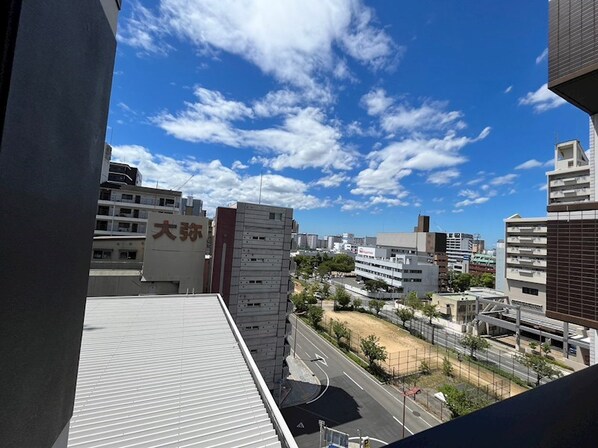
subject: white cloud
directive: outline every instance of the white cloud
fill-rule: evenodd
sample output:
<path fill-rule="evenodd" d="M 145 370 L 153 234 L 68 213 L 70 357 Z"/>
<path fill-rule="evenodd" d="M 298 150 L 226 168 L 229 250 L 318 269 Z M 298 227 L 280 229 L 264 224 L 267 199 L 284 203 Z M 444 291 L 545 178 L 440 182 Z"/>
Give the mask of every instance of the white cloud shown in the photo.
<path fill-rule="evenodd" d="M 166 55 L 173 48 L 161 38 L 167 33 L 158 17 L 149 10 L 141 5 L 138 1 L 132 2 L 131 15 L 119 25 L 119 30 L 117 36 L 117 40 L 121 43 L 136 48 L 139 55 Z"/>
<path fill-rule="evenodd" d="M 548 54 L 548 48 L 545 48 L 541 54 L 537 56 L 535 60 L 536 64 L 539 64 L 547 58 Z"/>
<path fill-rule="evenodd" d="M 388 206 L 403 206 L 408 205 L 408 203 L 401 200 L 402 199 L 382 196 L 374 196 L 370 198 L 370 203 L 373 205 L 380 204 L 384 204 Z"/>
<path fill-rule="evenodd" d="M 436 203 L 443 202 L 444 200 L 444 198 L 442 197 L 435 197 L 431 200 Z"/>
<path fill-rule="evenodd" d="M 138 11 L 148 11 L 138 4 L 134 5 L 132 16 L 124 21 L 123 43 L 145 50 L 159 47 L 169 34 L 190 42 L 203 54 L 214 54 L 223 51 L 236 55 L 256 65 L 261 71 L 274 77 L 279 81 L 315 91 L 318 84 L 314 79 L 323 72 L 339 73 L 339 65 L 346 54 L 354 60 L 375 70 L 395 65 L 401 49 L 381 27 L 376 26 L 373 10 L 363 5 L 362 0 L 332 0 L 324 2 L 317 0 L 258 1 L 212 0 L 160 0 L 158 12 L 148 15 Z M 155 17 L 159 17 L 159 27 L 154 27 Z"/>
<path fill-rule="evenodd" d="M 522 163 L 515 167 L 516 170 L 523 170 L 535 168 L 544 166 L 544 163 L 541 162 L 535 159 L 531 159 L 527 161 Z"/>
<path fill-rule="evenodd" d="M 443 185 L 451 183 L 455 179 L 459 178 L 460 174 L 459 170 L 455 169 L 449 169 L 447 170 L 443 170 L 434 172 L 430 174 L 427 179 L 427 182 L 432 184 L 439 185 Z"/>
<path fill-rule="evenodd" d="M 538 188 L 539 191 L 547 191 L 547 184 L 545 183 L 543 183 L 539 185 Z"/>
<path fill-rule="evenodd" d="M 466 199 L 455 204 L 455 207 L 459 208 L 474 205 L 478 205 L 486 202 L 491 198 L 487 197 L 477 197 L 479 198 L 471 199 Z"/>
<path fill-rule="evenodd" d="M 458 195 L 459 196 L 465 197 L 469 199 L 475 199 L 479 197 L 481 195 L 480 194 L 472 190 L 468 189 L 464 189 L 459 192 Z"/>
<path fill-rule="evenodd" d="M 138 167 L 143 174 L 144 184 L 154 186 L 158 183 L 159 188 L 174 189 L 183 184 L 184 195 L 191 195 L 204 201 L 205 208 L 211 213 L 219 206 L 225 206 L 233 202 L 258 202 L 260 181 L 262 185 L 261 203 L 291 207 L 298 209 L 311 209 L 331 206 L 329 199 L 316 197 L 308 192 L 309 186 L 300 180 L 273 174 L 255 175 L 243 175 L 225 166 L 217 159 L 207 163 L 198 162 L 192 159 L 179 159 L 151 153 L 149 149 L 136 145 L 113 146 L 112 156 L 114 160 L 130 163 Z"/>
<path fill-rule="evenodd" d="M 458 136 L 453 132 L 449 132 L 442 138 L 425 138 L 421 136 L 414 136 L 398 142 L 394 142 L 381 150 L 373 151 L 368 154 L 369 166 L 358 174 L 356 178 L 356 187 L 350 193 L 361 195 L 392 194 L 397 195 L 403 193 L 403 188 L 399 183 L 400 179 L 411 174 L 413 170 L 426 171 L 443 168 L 451 168 L 463 163 L 468 159 L 458 151 L 468 144 L 481 140 L 489 134 L 491 128 L 486 128 L 475 138 Z"/>
<path fill-rule="evenodd" d="M 505 94 L 507 94 L 511 92 L 513 87 L 513 85 L 509 85 L 504 91 Z"/>
<path fill-rule="evenodd" d="M 344 174 L 340 173 L 336 173 L 334 174 L 326 175 L 318 180 L 313 184 L 327 188 L 334 188 L 340 186 L 344 182 L 348 181 L 350 178 Z"/>
<path fill-rule="evenodd" d="M 503 185 L 512 184 L 518 176 L 517 174 L 509 174 L 501 176 L 500 176 L 493 178 L 490 182 L 490 184 L 496 186 Z"/>
<path fill-rule="evenodd" d="M 321 109 L 313 107 L 295 108 L 291 106 L 292 100 L 285 94 L 274 95 L 280 100 L 275 107 L 265 108 L 259 100 L 253 108 L 241 102 L 228 100 L 219 92 L 197 87 L 194 92 L 198 100 L 193 103 L 187 102 L 184 110 L 176 114 L 165 112 L 153 118 L 153 122 L 169 134 L 186 141 L 197 142 L 219 143 L 236 148 L 249 147 L 262 152 L 261 162 L 279 171 L 287 167 L 300 169 L 310 167 L 317 168 L 346 170 L 352 168 L 357 160 L 356 152 L 343 146 L 341 142 L 342 133 L 337 122 L 328 122 Z M 255 108 L 259 110 L 259 114 L 283 113 L 282 123 L 275 127 L 260 129 L 245 129 L 235 126 L 234 122 L 244 122 L 256 116 Z"/>
<path fill-rule="evenodd" d="M 545 83 L 534 92 L 528 92 L 525 97 L 519 98 L 519 104 L 522 105 L 532 106 L 536 113 L 541 113 L 558 107 L 566 103 L 564 99 L 553 93 L 547 88 L 547 84 Z"/>
<path fill-rule="evenodd" d="M 447 102 L 433 101 L 427 101 L 419 107 L 412 107 L 406 104 L 401 104 L 387 110 L 381 117 L 381 126 L 386 132 L 425 130 L 434 130 L 445 129 L 450 126 L 456 129 L 462 129 L 466 127 L 465 123 L 461 119 L 463 115 L 460 111 L 446 111 Z"/>
<path fill-rule="evenodd" d="M 483 182 L 486 179 L 483 177 L 480 177 L 473 179 L 467 182 L 467 185 L 475 185 Z"/>
<path fill-rule="evenodd" d="M 232 170 L 248 169 L 248 166 L 237 160 L 238 161 L 234 161 L 231 167 Z"/>
<path fill-rule="evenodd" d="M 454 209 L 453 208 L 452 213 L 461 213 L 465 210 L 461 208 L 459 209 Z"/>
<path fill-rule="evenodd" d="M 378 88 L 369 92 L 362 97 L 360 101 L 361 106 L 365 108 L 368 114 L 373 116 L 381 114 L 384 112 L 393 104 L 394 100 L 386 95 L 386 91 L 382 88 Z"/>

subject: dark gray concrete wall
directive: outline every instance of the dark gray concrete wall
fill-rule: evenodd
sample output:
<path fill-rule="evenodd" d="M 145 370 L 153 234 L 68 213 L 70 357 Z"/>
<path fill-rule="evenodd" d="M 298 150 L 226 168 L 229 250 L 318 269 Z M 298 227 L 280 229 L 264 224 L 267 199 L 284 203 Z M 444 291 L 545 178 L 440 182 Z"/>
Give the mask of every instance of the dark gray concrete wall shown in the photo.
<path fill-rule="evenodd" d="M 61 1 L 28 0 L 20 2 L 20 14 L 12 24 L 18 26 L 15 40 L 3 38 L 3 48 L 14 49 L 10 78 L 3 73 L 1 90 L 8 93 L 0 105 L 4 118 L 0 139 L 0 447 L 51 447 L 69 420 L 72 414 L 96 206 L 116 43 L 114 34 L 99 0 Z"/>

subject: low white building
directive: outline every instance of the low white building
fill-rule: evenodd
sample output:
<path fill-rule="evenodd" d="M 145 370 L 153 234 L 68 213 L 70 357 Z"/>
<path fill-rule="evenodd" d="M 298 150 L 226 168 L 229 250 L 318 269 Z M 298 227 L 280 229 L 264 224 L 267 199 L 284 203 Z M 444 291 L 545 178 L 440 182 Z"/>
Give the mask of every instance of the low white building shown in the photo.
<path fill-rule="evenodd" d="M 395 288 L 401 293 L 405 295 L 412 291 L 416 292 L 419 297 L 424 297 L 426 293 L 438 291 L 438 281 L 439 267 L 429 261 L 429 257 L 415 254 L 402 253 L 402 254 L 393 253 L 387 248 L 359 247 L 355 261 L 355 272 L 356 276 L 368 279 L 382 279 L 389 285 Z"/>

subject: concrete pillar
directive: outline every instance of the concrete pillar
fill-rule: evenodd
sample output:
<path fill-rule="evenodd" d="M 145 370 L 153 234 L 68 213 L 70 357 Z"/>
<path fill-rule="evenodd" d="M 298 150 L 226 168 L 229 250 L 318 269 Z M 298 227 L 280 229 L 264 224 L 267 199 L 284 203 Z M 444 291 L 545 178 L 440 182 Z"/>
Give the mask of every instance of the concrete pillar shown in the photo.
<path fill-rule="evenodd" d="M 568 342 L 569 324 L 568 322 L 563 322 L 563 353 L 567 359 L 569 356 L 569 346 Z"/>
<path fill-rule="evenodd" d="M 588 334 L 590 337 L 590 366 L 594 365 L 598 363 L 598 333 L 596 329 L 590 329 L 588 330 Z"/>

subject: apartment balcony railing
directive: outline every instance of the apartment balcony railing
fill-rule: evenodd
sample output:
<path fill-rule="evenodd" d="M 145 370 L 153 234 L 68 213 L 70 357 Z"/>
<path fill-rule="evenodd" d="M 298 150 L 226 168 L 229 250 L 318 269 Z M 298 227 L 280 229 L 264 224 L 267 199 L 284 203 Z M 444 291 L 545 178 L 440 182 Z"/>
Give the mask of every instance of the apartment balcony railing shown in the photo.
<path fill-rule="evenodd" d="M 582 184 L 590 182 L 590 176 L 580 176 L 578 177 L 573 177 L 556 179 L 550 181 L 550 187 L 556 187 L 568 185 Z"/>

